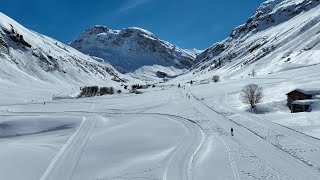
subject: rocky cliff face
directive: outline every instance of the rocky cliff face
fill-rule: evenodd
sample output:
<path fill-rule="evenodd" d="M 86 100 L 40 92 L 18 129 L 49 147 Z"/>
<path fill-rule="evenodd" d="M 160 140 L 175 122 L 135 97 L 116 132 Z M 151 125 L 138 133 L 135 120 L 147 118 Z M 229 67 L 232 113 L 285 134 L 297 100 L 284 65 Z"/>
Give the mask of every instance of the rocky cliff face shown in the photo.
<path fill-rule="evenodd" d="M 111 63 L 114 67 L 123 72 L 130 72 L 138 69 L 144 66 L 160 65 L 163 66 L 173 66 L 179 68 L 190 68 L 193 64 L 195 58 L 195 54 L 184 50 L 163 40 L 162 40 L 152 33 L 146 30 L 140 28 L 132 27 L 121 30 L 111 30 L 104 26 L 94 26 L 84 32 L 75 40 L 70 43 L 70 45 L 83 53 L 102 58 Z"/>

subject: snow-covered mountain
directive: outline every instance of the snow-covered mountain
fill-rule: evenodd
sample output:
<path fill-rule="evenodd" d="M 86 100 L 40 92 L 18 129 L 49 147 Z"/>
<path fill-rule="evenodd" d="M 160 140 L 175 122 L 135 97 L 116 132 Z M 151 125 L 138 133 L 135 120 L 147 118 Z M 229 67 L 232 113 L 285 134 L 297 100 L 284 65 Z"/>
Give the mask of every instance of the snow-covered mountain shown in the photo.
<path fill-rule="evenodd" d="M 196 55 L 188 51 L 182 49 L 163 40 L 162 40 L 152 33 L 146 30 L 140 28 L 132 27 L 121 30 L 111 30 L 104 26 L 94 26 L 85 31 L 75 40 L 70 43 L 71 46 L 86 54 L 102 58 L 106 60 L 116 68 L 122 72 L 132 72 L 144 66 L 148 66 L 159 65 L 167 67 L 173 66 L 177 68 L 190 68 L 193 64 Z"/>
<path fill-rule="evenodd" d="M 47 94 L 54 93 L 58 93 L 56 89 L 64 89 L 79 88 L 80 86 L 91 85 L 120 86 L 121 82 L 126 81 L 127 77 L 117 72 L 111 65 L 100 59 L 90 57 L 81 53 L 73 48 L 58 41 L 27 29 L 4 14 L 0 13 L 0 81 L 1 91 L 4 88 L 12 89 L 21 87 L 39 89 L 46 89 Z M 12 98 L 18 96 L 12 94 Z M 51 89 L 50 93 L 47 91 Z M 3 91 L 10 93 L 10 91 Z"/>
<path fill-rule="evenodd" d="M 176 77 L 186 72 L 186 69 L 180 69 L 170 66 L 172 67 L 166 67 L 158 65 L 155 65 L 151 66 L 144 66 L 138 69 L 133 72 L 127 73 L 127 75 L 131 76 L 131 77 L 145 81 L 152 81 L 150 82 L 160 81 L 164 79 L 171 79 Z"/>
<path fill-rule="evenodd" d="M 259 7 L 253 15 L 245 24 L 241 25 L 234 30 L 228 38 L 215 44 L 211 47 L 207 49 L 197 57 L 196 62 L 191 71 L 193 75 L 205 74 L 209 71 L 229 77 L 244 77 L 250 75 L 254 69 L 256 74 L 267 74 L 303 66 L 307 66 L 320 63 L 319 54 L 320 56 L 320 35 L 319 31 L 320 25 L 320 0 L 268 0 Z"/>
<path fill-rule="evenodd" d="M 201 54 L 204 50 L 200 50 L 195 48 L 191 49 L 185 49 L 186 51 L 191 53 L 197 55 Z"/>

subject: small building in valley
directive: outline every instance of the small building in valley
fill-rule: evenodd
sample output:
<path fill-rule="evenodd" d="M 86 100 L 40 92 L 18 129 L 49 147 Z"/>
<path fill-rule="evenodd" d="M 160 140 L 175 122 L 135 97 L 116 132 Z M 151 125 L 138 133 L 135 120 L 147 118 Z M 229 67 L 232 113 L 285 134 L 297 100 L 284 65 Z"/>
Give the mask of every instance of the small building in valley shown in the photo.
<path fill-rule="evenodd" d="M 320 101 L 313 98 L 320 95 L 320 90 L 301 89 L 296 89 L 292 91 L 286 94 L 287 96 L 287 105 L 290 109 L 292 113 L 303 112 L 307 111 L 313 103 Z"/>

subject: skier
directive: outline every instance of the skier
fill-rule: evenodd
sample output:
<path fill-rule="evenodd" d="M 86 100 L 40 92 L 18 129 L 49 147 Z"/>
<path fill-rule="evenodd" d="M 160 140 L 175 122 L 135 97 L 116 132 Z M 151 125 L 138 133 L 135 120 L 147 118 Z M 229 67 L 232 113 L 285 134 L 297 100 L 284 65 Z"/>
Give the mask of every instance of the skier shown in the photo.
<path fill-rule="evenodd" d="M 179 82 L 178 87 L 179 89 L 181 86 Z"/>
<path fill-rule="evenodd" d="M 234 136 L 233 129 L 232 127 L 231 130 L 231 136 Z"/>

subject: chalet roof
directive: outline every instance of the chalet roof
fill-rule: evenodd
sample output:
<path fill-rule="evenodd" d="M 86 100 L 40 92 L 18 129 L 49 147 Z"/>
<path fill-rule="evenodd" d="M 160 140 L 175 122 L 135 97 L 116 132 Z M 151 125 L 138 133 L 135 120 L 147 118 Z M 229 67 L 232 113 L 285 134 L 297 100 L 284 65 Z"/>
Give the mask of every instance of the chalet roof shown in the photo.
<path fill-rule="evenodd" d="M 291 103 L 294 105 L 310 105 L 314 103 L 320 103 L 320 100 L 316 99 L 310 99 L 306 100 L 297 100 Z"/>
<path fill-rule="evenodd" d="M 286 94 L 287 95 L 295 91 L 297 91 L 307 95 L 313 95 L 311 96 L 320 95 L 320 89 L 306 89 L 308 88 L 304 89 L 299 89 L 301 88 L 297 89 L 296 89 Z"/>

